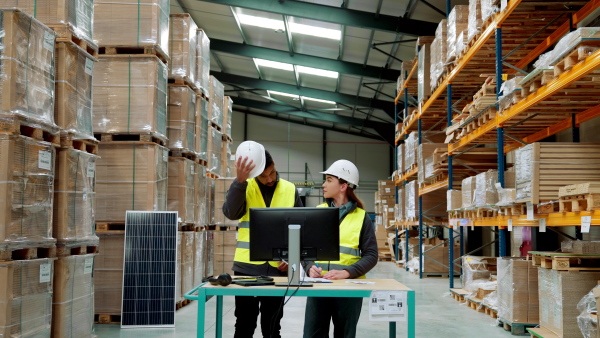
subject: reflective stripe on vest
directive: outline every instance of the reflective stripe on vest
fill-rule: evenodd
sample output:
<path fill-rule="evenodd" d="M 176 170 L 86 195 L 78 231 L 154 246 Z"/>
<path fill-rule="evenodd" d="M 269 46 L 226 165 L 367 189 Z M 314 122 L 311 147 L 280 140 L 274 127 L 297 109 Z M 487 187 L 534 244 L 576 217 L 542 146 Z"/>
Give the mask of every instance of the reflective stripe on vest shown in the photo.
<path fill-rule="evenodd" d="M 340 225 L 340 261 L 330 261 L 332 262 L 322 261 L 317 262 L 323 269 L 323 273 L 328 272 L 324 269 L 328 269 L 342 270 L 360 260 L 361 256 L 359 248 L 360 234 L 366 213 L 363 209 L 357 207 L 356 209 L 346 215 Z M 328 207 L 327 203 L 322 204 L 316 207 Z M 364 275 L 356 278 L 367 278 Z"/>
<path fill-rule="evenodd" d="M 239 262 L 259 265 L 264 263 L 264 261 L 250 261 L 249 256 L 249 244 L 250 236 L 249 225 L 250 219 L 249 208 L 255 208 L 266 207 L 261 191 L 255 178 L 247 180 L 248 184 L 246 191 L 246 212 L 240 220 L 238 228 L 238 238 L 237 247 L 235 252 L 234 261 Z M 293 184 L 283 179 L 279 179 L 271 203 L 270 207 L 294 207 L 295 203 L 295 197 L 296 189 Z M 277 267 L 280 262 L 268 262 L 272 266 Z"/>

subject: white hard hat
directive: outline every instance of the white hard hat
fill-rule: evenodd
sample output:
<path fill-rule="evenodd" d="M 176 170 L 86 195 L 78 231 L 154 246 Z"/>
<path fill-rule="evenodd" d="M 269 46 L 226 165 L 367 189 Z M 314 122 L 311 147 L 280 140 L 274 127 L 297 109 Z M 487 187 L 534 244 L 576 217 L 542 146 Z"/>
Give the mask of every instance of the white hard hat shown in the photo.
<path fill-rule="evenodd" d="M 355 186 L 352 188 L 358 187 L 359 179 L 359 173 L 357 167 L 351 162 L 347 160 L 342 159 L 335 162 L 325 171 L 320 173 L 333 176 L 342 179 Z"/>
<path fill-rule="evenodd" d="M 237 147 L 236 154 L 236 162 L 241 157 L 245 157 L 247 156 L 249 160 L 252 160 L 255 167 L 249 174 L 249 178 L 253 178 L 258 176 L 264 171 L 264 167 L 266 163 L 266 158 L 264 146 L 259 143 L 252 141 L 244 141 Z"/>

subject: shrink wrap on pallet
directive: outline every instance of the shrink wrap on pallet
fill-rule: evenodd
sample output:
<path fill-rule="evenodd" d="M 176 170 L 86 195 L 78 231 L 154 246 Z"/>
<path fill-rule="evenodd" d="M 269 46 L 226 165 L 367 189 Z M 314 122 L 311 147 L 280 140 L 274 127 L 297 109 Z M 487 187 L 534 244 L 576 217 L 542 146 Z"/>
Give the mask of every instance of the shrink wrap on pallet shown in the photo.
<path fill-rule="evenodd" d="M 196 85 L 197 39 L 197 25 L 188 13 L 170 14 L 169 31 L 169 53 L 171 59 L 169 63 L 169 78 L 178 79 L 185 79 L 189 84 Z"/>
<path fill-rule="evenodd" d="M 99 252 L 94 261 L 94 314 L 117 315 L 121 314 L 122 287 L 123 279 L 124 249 L 124 232 L 121 231 L 97 233 L 100 239 Z"/>
<path fill-rule="evenodd" d="M 416 182 L 414 180 L 405 185 L 405 195 L 406 199 L 405 204 L 405 211 L 407 219 L 413 219 L 417 217 L 418 209 L 417 201 L 418 199 L 418 195 Z"/>
<path fill-rule="evenodd" d="M 202 29 L 198 29 L 196 41 L 197 41 L 196 50 L 196 87 L 200 89 L 205 96 L 209 96 L 210 65 L 210 41 L 205 33 Z"/>
<path fill-rule="evenodd" d="M 421 102 L 427 99 L 431 94 L 431 88 L 430 81 L 431 77 L 432 47 L 432 43 L 430 42 L 422 45 L 418 52 L 418 63 L 417 68 L 418 101 Z"/>
<path fill-rule="evenodd" d="M 496 187 L 498 176 L 498 171 L 493 169 L 481 173 L 475 176 L 474 204 L 475 207 L 485 207 L 495 205 L 498 201 L 498 195 Z"/>
<path fill-rule="evenodd" d="M 99 56 L 99 62 L 94 66 L 93 87 L 93 109 L 94 133 L 151 133 L 160 138 L 166 138 L 167 96 L 167 67 L 156 56 L 134 55 L 124 55 L 108 56 Z"/>
<path fill-rule="evenodd" d="M 417 163 L 416 152 L 417 147 L 418 143 L 417 133 L 413 132 L 408 135 L 409 136 L 405 139 L 404 146 L 404 166 L 403 171 L 407 171 L 411 169 L 411 167 Z"/>
<path fill-rule="evenodd" d="M 56 154 L 53 146 L 49 143 L 22 136 L 0 135 L 0 206 L 5 209 L 0 213 L 0 249 L 4 247 L 19 248 L 30 247 L 39 244 L 47 244 L 55 241 L 52 237 L 52 221 L 54 181 L 55 175 L 55 158 Z"/>
<path fill-rule="evenodd" d="M 447 210 L 456 210 L 461 208 L 462 206 L 462 192 L 459 190 L 448 190 L 447 193 Z"/>
<path fill-rule="evenodd" d="M 177 149 L 191 153 L 196 152 L 195 144 L 196 114 L 196 93 L 190 87 L 186 86 L 169 85 L 168 90 L 168 116 L 167 129 L 168 145 L 170 149 Z"/>
<path fill-rule="evenodd" d="M 71 243 L 77 242 L 98 241 L 94 231 L 95 226 L 96 172 L 96 163 L 100 157 L 80 150 L 59 148 L 57 152 L 56 170 L 57 174 L 54 184 L 54 192 L 53 237 L 62 242 L 67 241 Z"/>
<path fill-rule="evenodd" d="M 191 224 L 195 223 L 196 199 L 196 195 L 194 182 L 195 178 L 196 163 L 186 158 L 180 158 L 168 157 L 168 180 L 167 211 L 178 211 L 179 222 Z"/>
<path fill-rule="evenodd" d="M 154 47 L 168 56 L 170 0 L 94 0 L 94 40 L 99 46 L 148 47 Z"/>
<path fill-rule="evenodd" d="M 196 106 L 195 143 L 196 152 L 197 152 L 200 159 L 207 161 L 208 159 L 208 133 L 209 123 L 208 116 L 209 102 L 204 98 L 200 95 L 196 95 Z"/>
<path fill-rule="evenodd" d="M 486 22 L 490 17 L 499 11 L 499 2 L 496 0 L 481 0 L 481 8 L 482 22 Z"/>
<path fill-rule="evenodd" d="M 401 222 L 404 220 L 405 216 L 405 206 L 404 202 L 405 198 L 405 193 L 403 188 L 399 188 L 398 191 L 398 200 L 396 205 L 395 206 L 395 218 L 396 222 Z"/>
<path fill-rule="evenodd" d="M 565 35 L 556 45 L 553 50 L 548 53 L 548 65 L 553 66 L 560 61 L 583 41 L 597 40 L 600 41 L 600 27 L 581 27 Z M 594 47 L 592 48 L 596 49 L 599 47 Z"/>
<path fill-rule="evenodd" d="M 501 87 L 501 95 L 498 100 L 499 111 L 507 110 L 506 109 L 515 104 L 521 100 L 521 92 L 522 88 L 519 83 L 525 78 L 522 76 L 517 76 L 504 82 Z"/>
<path fill-rule="evenodd" d="M 217 129 L 209 125 L 208 130 L 208 136 L 207 155 L 208 159 L 207 170 L 212 173 L 218 176 L 221 174 L 221 157 L 222 133 Z"/>
<path fill-rule="evenodd" d="M 401 91 L 403 86 L 404 80 L 405 77 L 408 76 L 413 66 L 413 61 L 403 61 L 401 64 L 400 71 L 400 75 L 397 80 L 397 91 Z"/>
<path fill-rule="evenodd" d="M 224 85 L 220 82 L 213 76 L 210 76 L 209 89 L 209 104 L 208 117 L 210 122 L 216 125 L 221 128 L 223 127 L 224 109 Z"/>
<path fill-rule="evenodd" d="M 474 198 L 476 187 L 476 177 L 474 176 L 463 179 L 461 187 L 462 195 L 462 208 L 472 208 L 474 205 Z"/>
<path fill-rule="evenodd" d="M 439 22 L 435 35 L 435 38 L 431 45 L 430 77 L 430 87 L 432 92 L 437 88 L 438 80 L 441 78 L 444 71 L 445 60 L 447 55 L 447 21 L 448 20 L 444 19 Z"/>
<path fill-rule="evenodd" d="M 124 222 L 126 211 L 131 210 L 163 211 L 167 210 L 168 149 L 157 144 L 148 143 L 111 142 L 113 143 L 102 143 L 99 148 L 100 157 L 97 162 L 96 199 L 96 219 L 101 221 Z"/>
<path fill-rule="evenodd" d="M 470 292 L 477 292 L 480 285 L 491 282 L 492 272 L 496 271 L 496 257 L 464 256 L 462 258 L 463 276 L 462 275 L 463 283 L 463 289 Z"/>
<path fill-rule="evenodd" d="M 504 320 L 513 323 L 539 323 L 538 274 L 537 268 L 531 264 L 531 261 L 524 258 L 508 258 L 506 257 L 497 259 L 498 281 L 498 316 Z"/>
<path fill-rule="evenodd" d="M 224 135 L 228 136 L 231 140 L 231 130 L 233 115 L 233 103 L 234 103 L 231 97 L 227 96 L 224 97 L 223 112 L 223 129 Z"/>
<path fill-rule="evenodd" d="M 195 221 L 196 225 L 203 226 L 208 225 L 208 205 L 207 184 L 206 167 L 198 164 L 195 165 L 194 178 L 195 210 Z"/>
<path fill-rule="evenodd" d="M 233 177 L 235 176 L 231 174 L 230 170 L 231 152 L 231 143 L 230 141 L 223 138 L 221 148 L 221 170 L 219 174 L 222 177 Z"/>
<path fill-rule="evenodd" d="M 458 43 L 464 44 L 464 41 L 458 41 L 459 34 L 463 31 L 468 28 L 469 5 L 455 5 L 449 15 L 447 21 L 447 56 L 444 60 L 444 62 L 450 62 L 454 60 L 458 55 Z"/>
<path fill-rule="evenodd" d="M 182 236 L 180 249 L 181 253 L 181 263 L 180 267 L 181 279 L 181 294 L 179 295 L 181 300 L 184 299 L 183 295 L 188 292 L 194 287 L 193 283 L 194 279 L 193 268 L 194 270 L 194 249 L 195 231 L 183 231 L 185 232 L 180 232 Z"/>
<path fill-rule="evenodd" d="M 0 10 L 0 33 L 1 37 L 0 46 L 0 118 L 4 116 L 12 117 L 16 115 L 27 121 L 28 125 L 40 127 L 47 131 L 54 132 L 58 131 L 54 121 L 54 96 L 55 76 L 54 49 L 55 33 L 50 29 L 37 20 L 22 12 L 11 10 Z"/>
<path fill-rule="evenodd" d="M 396 168 L 399 174 L 403 172 L 404 170 L 404 154 L 405 144 L 403 143 L 399 145 L 398 145 L 396 149 L 397 151 L 397 168 Z"/>
<path fill-rule="evenodd" d="M 194 234 L 194 247 L 193 270 L 193 286 L 197 286 L 201 284 L 203 279 L 205 277 L 205 260 L 206 242 L 206 238 L 205 231 L 195 231 Z"/>
<path fill-rule="evenodd" d="M 579 314 L 577 317 L 577 321 L 580 331 L 584 338 L 597 338 L 600 333 L 598 329 L 597 308 L 597 297 L 600 297 L 600 286 L 596 286 L 587 294 L 581 299 L 577 305 L 577 307 Z"/>
<path fill-rule="evenodd" d="M 235 220 L 230 220 L 226 217 L 224 215 L 222 211 L 222 207 L 225 201 L 226 196 L 229 189 L 231 185 L 235 178 L 231 177 L 221 178 L 215 180 L 215 201 L 214 206 L 215 224 L 220 225 L 224 225 L 237 226 L 239 221 Z"/>
<path fill-rule="evenodd" d="M 214 255 L 215 251 L 214 238 L 214 231 L 204 231 L 206 240 L 205 243 L 206 247 L 205 254 L 205 276 L 214 276 Z"/>
<path fill-rule="evenodd" d="M 481 31 L 483 23 L 482 19 L 481 4 L 482 0 L 469 0 L 469 7 L 467 35 L 467 40 L 469 41 L 477 35 Z"/>

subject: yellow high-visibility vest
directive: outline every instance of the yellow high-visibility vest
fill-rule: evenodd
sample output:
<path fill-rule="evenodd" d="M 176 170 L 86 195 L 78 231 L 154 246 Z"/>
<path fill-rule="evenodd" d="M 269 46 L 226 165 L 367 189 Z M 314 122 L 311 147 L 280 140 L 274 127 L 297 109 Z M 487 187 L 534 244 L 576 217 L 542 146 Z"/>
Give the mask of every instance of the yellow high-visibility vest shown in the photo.
<path fill-rule="evenodd" d="M 238 229 L 238 238 L 234 261 L 239 262 L 259 265 L 264 263 L 264 261 L 250 261 L 249 254 L 249 248 L 250 234 L 249 229 L 250 217 L 249 208 L 265 208 L 266 206 L 261 192 L 255 178 L 247 179 L 248 185 L 246 191 L 246 212 L 239 222 Z M 271 203 L 270 207 L 294 207 L 295 203 L 295 196 L 296 190 L 295 185 L 283 179 L 279 179 Z M 279 262 L 272 261 L 268 263 L 276 268 L 279 264 Z"/>
<path fill-rule="evenodd" d="M 357 207 L 356 209 L 346 215 L 340 226 L 340 261 L 330 261 L 332 262 L 322 261 L 317 262 L 323 269 L 324 267 L 323 273 L 328 272 L 324 269 L 326 268 L 333 270 L 343 270 L 347 267 L 355 263 L 361 259 L 361 255 L 359 249 L 360 235 L 366 212 L 362 209 Z M 326 202 L 316 207 L 329 207 Z M 367 278 L 364 275 L 356 278 Z"/>

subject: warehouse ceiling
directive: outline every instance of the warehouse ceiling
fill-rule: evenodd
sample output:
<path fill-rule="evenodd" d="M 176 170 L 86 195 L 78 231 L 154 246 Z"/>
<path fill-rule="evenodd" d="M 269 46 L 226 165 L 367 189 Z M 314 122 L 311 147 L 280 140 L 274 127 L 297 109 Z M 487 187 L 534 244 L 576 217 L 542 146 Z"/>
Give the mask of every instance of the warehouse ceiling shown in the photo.
<path fill-rule="evenodd" d="M 311 0 L 301 1 L 279 0 L 171 0 L 171 13 L 190 13 L 199 28 L 204 29 L 210 39 L 211 57 L 211 74 L 225 84 L 226 95 L 233 97 L 235 110 L 242 113 L 287 121 L 385 141 L 394 144 L 394 103 L 396 82 L 402 60 L 413 60 L 415 55 L 415 38 L 420 35 L 434 35 L 437 23 L 445 17 L 445 0 Z"/>

